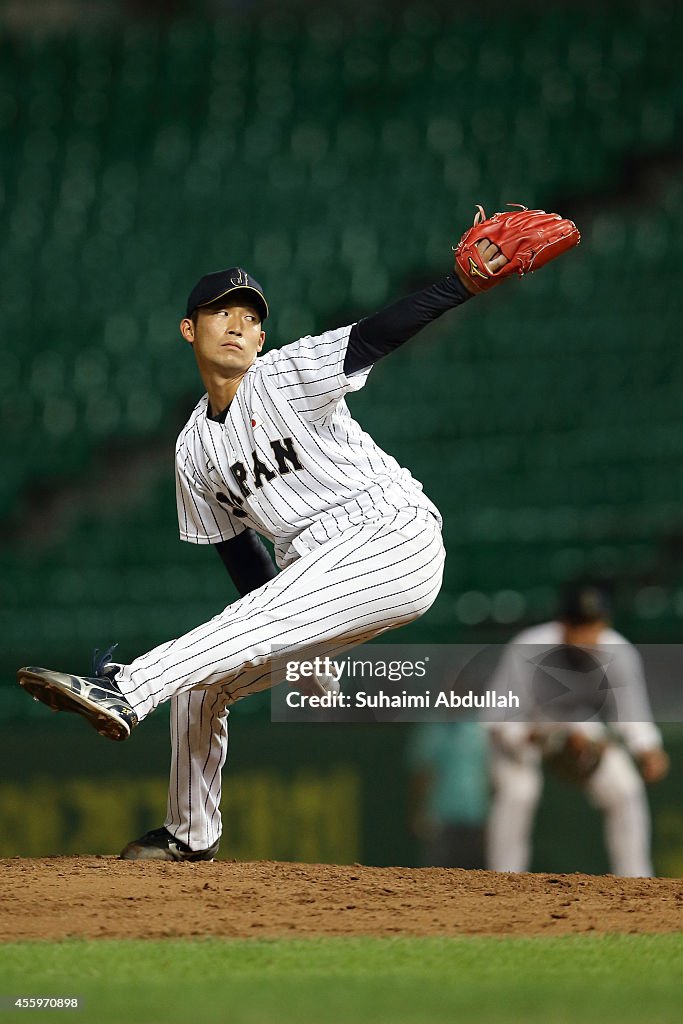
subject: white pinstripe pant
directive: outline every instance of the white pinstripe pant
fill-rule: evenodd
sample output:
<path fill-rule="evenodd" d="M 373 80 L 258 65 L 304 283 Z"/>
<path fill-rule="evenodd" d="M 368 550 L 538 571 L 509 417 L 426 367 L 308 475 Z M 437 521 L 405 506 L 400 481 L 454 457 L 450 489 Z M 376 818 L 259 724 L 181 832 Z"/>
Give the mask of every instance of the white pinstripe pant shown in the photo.
<path fill-rule="evenodd" d="M 225 608 L 220 614 L 178 639 L 167 642 L 125 666 L 117 681 L 141 720 L 162 702 L 171 699 L 172 764 L 165 827 L 194 850 L 206 849 L 221 835 L 221 771 L 227 755 L 228 740 L 227 719 L 229 705 L 245 696 L 270 687 L 273 650 L 303 656 L 306 649 L 333 643 L 335 650 L 349 648 L 421 616 L 431 606 L 440 589 L 445 555 L 438 523 L 427 509 L 407 507 L 388 518 L 369 518 L 309 551 L 263 586 Z"/>

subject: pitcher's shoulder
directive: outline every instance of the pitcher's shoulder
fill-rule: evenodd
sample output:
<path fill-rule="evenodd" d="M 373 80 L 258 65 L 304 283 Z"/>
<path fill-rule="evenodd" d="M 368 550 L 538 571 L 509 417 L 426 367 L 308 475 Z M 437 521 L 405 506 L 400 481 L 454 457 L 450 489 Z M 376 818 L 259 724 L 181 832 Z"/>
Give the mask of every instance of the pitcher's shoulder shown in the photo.
<path fill-rule="evenodd" d="M 196 433 L 203 420 L 206 418 L 208 406 L 208 397 L 205 393 L 199 400 L 194 408 L 187 421 L 180 431 L 177 437 L 175 449 L 177 454 L 184 446 L 190 436 Z"/>

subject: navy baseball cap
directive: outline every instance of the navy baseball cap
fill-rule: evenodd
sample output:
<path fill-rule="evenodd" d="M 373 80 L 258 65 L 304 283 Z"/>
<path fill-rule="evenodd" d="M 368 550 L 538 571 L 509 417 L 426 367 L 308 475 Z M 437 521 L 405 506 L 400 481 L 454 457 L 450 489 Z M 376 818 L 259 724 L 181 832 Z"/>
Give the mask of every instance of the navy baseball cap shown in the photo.
<path fill-rule="evenodd" d="M 234 292 L 242 291 L 250 293 L 248 299 L 260 312 L 262 321 L 266 319 L 269 313 L 268 305 L 260 284 L 242 268 L 235 267 L 206 275 L 199 280 L 192 290 L 187 300 L 186 317 L 190 318 L 197 308 L 209 305 Z"/>

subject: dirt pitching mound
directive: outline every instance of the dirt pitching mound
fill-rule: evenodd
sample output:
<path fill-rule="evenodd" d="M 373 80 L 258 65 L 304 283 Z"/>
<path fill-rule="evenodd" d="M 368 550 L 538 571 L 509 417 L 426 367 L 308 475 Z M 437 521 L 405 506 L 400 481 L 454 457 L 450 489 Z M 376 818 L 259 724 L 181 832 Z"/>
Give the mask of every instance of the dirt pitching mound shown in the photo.
<path fill-rule="evenodd" d="M 372 935 L 377 936 L 534 935 L 620 932 L 639 933 L 683 930 L 683 879 L 624 879 L 607 876 L 531 874 L 515 875 L 453 869 L 380 868 L 268 862 L 162 863 L 123 862 L 110 857 L 57 857 L 44 859 L 0 859 L 4 890 L 0 908 L 0 941 L 35 939 L 103 938 L 332 936 Z"/>

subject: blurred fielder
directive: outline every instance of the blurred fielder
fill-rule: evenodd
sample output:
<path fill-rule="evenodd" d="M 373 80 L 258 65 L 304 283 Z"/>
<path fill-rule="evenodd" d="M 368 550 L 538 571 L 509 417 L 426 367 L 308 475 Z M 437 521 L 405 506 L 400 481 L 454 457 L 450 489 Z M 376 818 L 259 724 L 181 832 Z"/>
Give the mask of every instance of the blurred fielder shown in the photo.
<path fill-rule="evenodd" d="M 663 750 L 660 732 L 653 723 L 640 656 L 633 645 L 609 626 L 609 605 L 606 595 L 596 586 L 578 585 L 568 590 L 558 619 L 527 629 L 515 637 L 506 648 L 491 686 L 504 691 L 511 684 L 522 699 L 522 709 L 514 715 L 519 720 L 494 722 L 489 725 L 494 795 L 488 823 L 487 866 L 496 871 L 528 871 L 531 859 L 531 836 L 545 769 L 580 786 L 592 804 L 604 814 L 605 841 L 612 872 L 621 876 L 649 876 L 653 874 L 650 851 L 650 817 L 644 783 L 654 783 L 667 775 L 669 759 Z"/>

